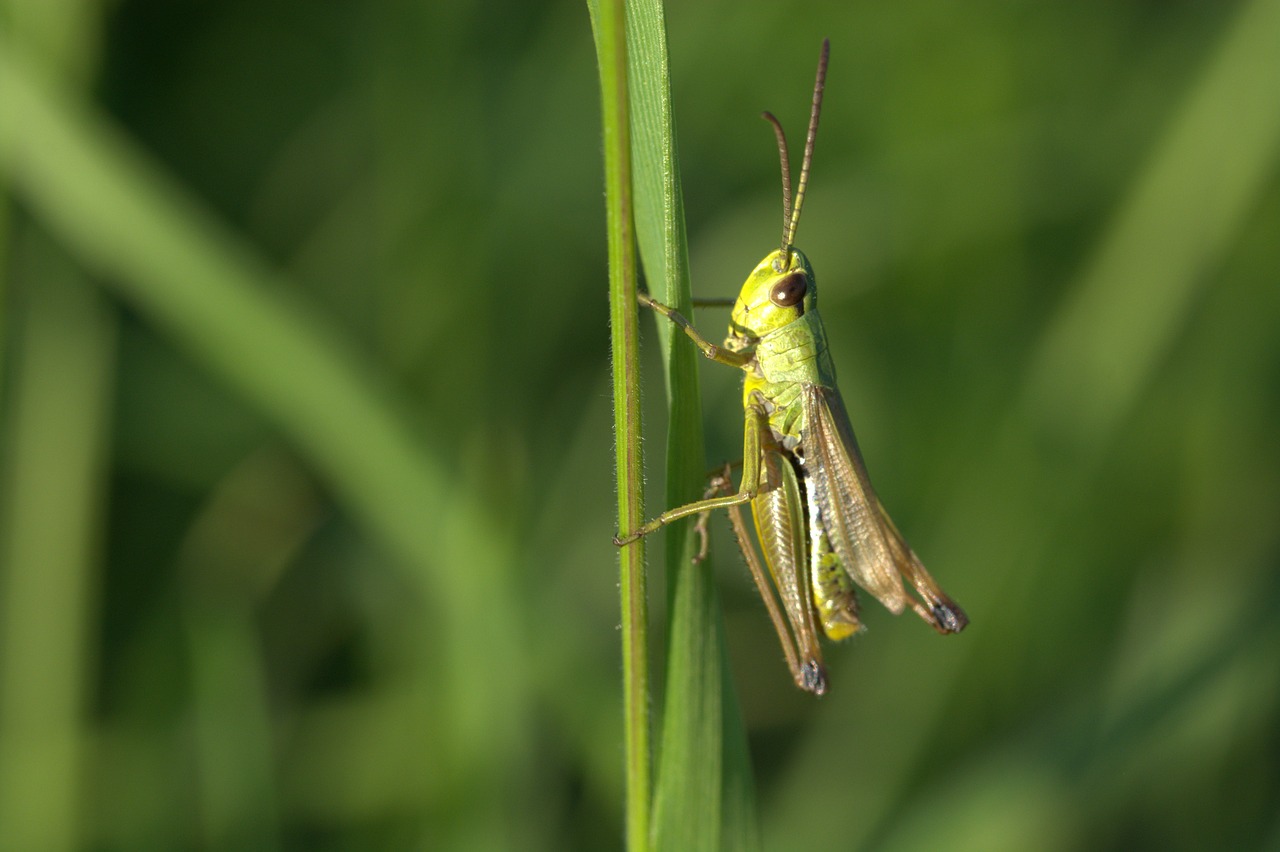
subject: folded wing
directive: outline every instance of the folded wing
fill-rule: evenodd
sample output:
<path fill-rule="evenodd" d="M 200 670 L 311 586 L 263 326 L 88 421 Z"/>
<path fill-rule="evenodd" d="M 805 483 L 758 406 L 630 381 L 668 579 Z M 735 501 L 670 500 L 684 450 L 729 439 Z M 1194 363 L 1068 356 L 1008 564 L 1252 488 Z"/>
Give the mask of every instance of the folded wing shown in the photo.
<path fill-rule="evenodd" d="M 945 595 L 904 540 L 882 506 L 872 486 L 841 398 L 834 389 L 808 384 L 803 388 L 805 427 L 801 443 L 813 499 L 818 511 L 819 520 L 831 541 L 833 549 L 852 579 L 897 615 L 908 603 L 921 617 L 943 633 L 959 632 L 968 623 L 964 612 Z M 904 577 L 920 598 L 909 597 L 901 582 Z"/>

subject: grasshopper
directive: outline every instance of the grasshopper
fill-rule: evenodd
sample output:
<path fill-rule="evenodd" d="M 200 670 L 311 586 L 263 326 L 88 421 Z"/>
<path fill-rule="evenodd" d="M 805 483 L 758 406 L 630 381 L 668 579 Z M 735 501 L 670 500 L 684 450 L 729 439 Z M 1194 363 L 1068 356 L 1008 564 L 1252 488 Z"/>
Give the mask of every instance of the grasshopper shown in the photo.
<path fill-rule="evenodd" d="M 744 446 L 740 489 L 733 494 L 728 468 L 713 479 L 704 499 L 666 511 L 633 532 L 614 538 L 622 546 L 681 518 L 727 509 L 737 540 L 774 625 L 795 682 L 802 689 L 820 695 L 828 688 L 818 637 L 818 625 L 830 640 L 841 640 L 862 630 L 855 584 L 897 615 L 908 606 L 942 634 L 957 633 L 969 623 L 964 611 L 942 591 L 894 525 L 872 487 L 840 393 L 824 327 L 818 311 L 815 275 L 807 257 L 793 245 L 811 164 L 829 56 L 829 41 L 823 40 L 801 173 L 792 205 L 789 159 L 783 126 L 770 112 L 762 114 L 776 132 L 782 167 L 784 223 L 781 247 L 769 253 L 751 272 L 733 305 L 728 335 L 722 346 L 709 342 L 680 313 L 642 293 L 638 300 L 679 327 L 709 360 L 743 370 Z M 769 572 L 766 576 L 739 509 L 749 502 Z"/>

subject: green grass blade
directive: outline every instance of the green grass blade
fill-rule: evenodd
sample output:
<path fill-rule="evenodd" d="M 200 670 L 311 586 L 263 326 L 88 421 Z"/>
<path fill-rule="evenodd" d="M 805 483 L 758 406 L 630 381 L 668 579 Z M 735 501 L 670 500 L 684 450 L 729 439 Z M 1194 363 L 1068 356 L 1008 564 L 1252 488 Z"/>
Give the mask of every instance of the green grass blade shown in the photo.
<path fill-rule="evenodd" d="M 115 356 L 116 321 L 103 299 L 50 243 L 27 227 L 15 244 L 15 264 L 25 280 L 40 281 L 40 287 L 25 288 L 14 312 L 20 329 L 3 435 L 3 499 L 0 523 L 0 648 L 21 650 L 0 655 L 0 819 L 6 844 L 18 848 L 65 850 L 81 848 L 80 825 L 88 748 L 84 724 L 90 713 L 94 655 L 86 650 L 94 645 L 101 514 Z"/>
<path fill-rule="evenodd" d="M 667 637 L 666 686 L 654 804 L 653 840 L 656 848 L 688 850 L 751 847 L 755 840 L 749 761 L 734 694 L 725 671 L 724 638 L 716 590 L 708 566 L 691 564 L 695 548 L 690 521 L 667 527 L 665 556 L 670 619 Z M 647 280 L 654 296 L 693 317 L 663 11 L 657 0 L 633 0 L 627 4 L 635 182 L 636 230 Z M 668 323 L 658 323 L 665 361 L 668 404 L 666 506 L 680 505 L 699 498 L 705 486 L 705 465 L 695 348 L 681 336 L 674 341 Z"/>
<path fill-rule="evenodd" d="M 631 153 L 625 15 L 621 0 L 590 4 L 599 63 L 606 185 L 610 304 L 619 530 L 632 531 L 643 522 L 643 471 L 641 451 L 637 278 L 633 225 Z M 626 830 L 628 849 L 647 849 L 650 829 L 651 789 L 647 636 L 647 601 L 643 538 L 620 550 L 620 574 L 626 776 Z"/>

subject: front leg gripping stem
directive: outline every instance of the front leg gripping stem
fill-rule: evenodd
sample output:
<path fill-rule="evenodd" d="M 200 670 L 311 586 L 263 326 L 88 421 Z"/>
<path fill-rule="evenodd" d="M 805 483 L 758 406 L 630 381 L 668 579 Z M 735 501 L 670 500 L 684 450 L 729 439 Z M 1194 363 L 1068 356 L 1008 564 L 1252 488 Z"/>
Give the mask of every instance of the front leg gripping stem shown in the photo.
<path fill-rule="evenodd" d="M 645 293 L 638 293 L 637 298 L 640 303 L 651 308 L 681 328 L 707 358 L 716 362 L 743 369 L 750 361 L 753 355 L 743 352 L 736 352 L 710 342 L 698 332 L 686 318 L 674 309 L 653 299 Z"/>
<path fill-rule="evenodd" d="M 615 545 L 622 546 L 629 544 L 651 533 L 676 520 L 715 509 L 741 505 L 752 501 L 766 484 L 761 482 L 762 464 L 762 445 L 765 432 L 768 428 L 768 418 L 763 408 L 753 403 L 747 408 L 744 429 L 743 471 L 739 491 L 732 495 L 701 500 L 668 510 L 630 533 L 613 538 Z"/>

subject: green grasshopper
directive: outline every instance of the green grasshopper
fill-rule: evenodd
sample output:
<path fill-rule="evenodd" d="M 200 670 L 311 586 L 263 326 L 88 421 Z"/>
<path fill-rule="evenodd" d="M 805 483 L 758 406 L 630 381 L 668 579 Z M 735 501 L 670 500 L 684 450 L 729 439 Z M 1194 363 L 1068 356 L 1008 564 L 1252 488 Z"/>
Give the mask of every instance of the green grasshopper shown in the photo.
<path fill-rule="evenodd" d="M 828 684 L 817 637 L 817 624 L 830 640 L 841 640 L 862 630 L 855 584 L 869 592 L 895 615 L 908 606 L 941 633 L 958 633 L 968 624 L 968 617 L 938 586 L 889 518 L 872 487 L 839 391 L 822 321 L 817 309 L 815 276 L 808 259 L 793 244 L 812 159 L 829 54 L 829 41 L 823 40 L 801 173 L 793 206 L 785 131 L 771 113 L 762 114 L 775 130 L 782 164 L 784 225 L 781 248 L 768 254 L 751 272 L 733 306 L 728 336 L 721 347 L 706 340 L 681 314 L 641 293 L 638 300 L 680 327 L 708 359 L 744 370 L 744 449 L 740 489 L 732 494 L 728 468 L 714 479 L 704 499 L 666 511 L 633 532 L 614 539 L 621 547 L 680 518 L 728 508 L 736 537 L 777 632 L 791 673 L 800 688 L 821 695 Z M 738 507 L 750 502 L 758 540 L 770 571 L 767 579 Z M 775 589 L 785 611 L 785 620 L 774 598 Z M 904 577 L 916 596 L 904 589 Z"/>

